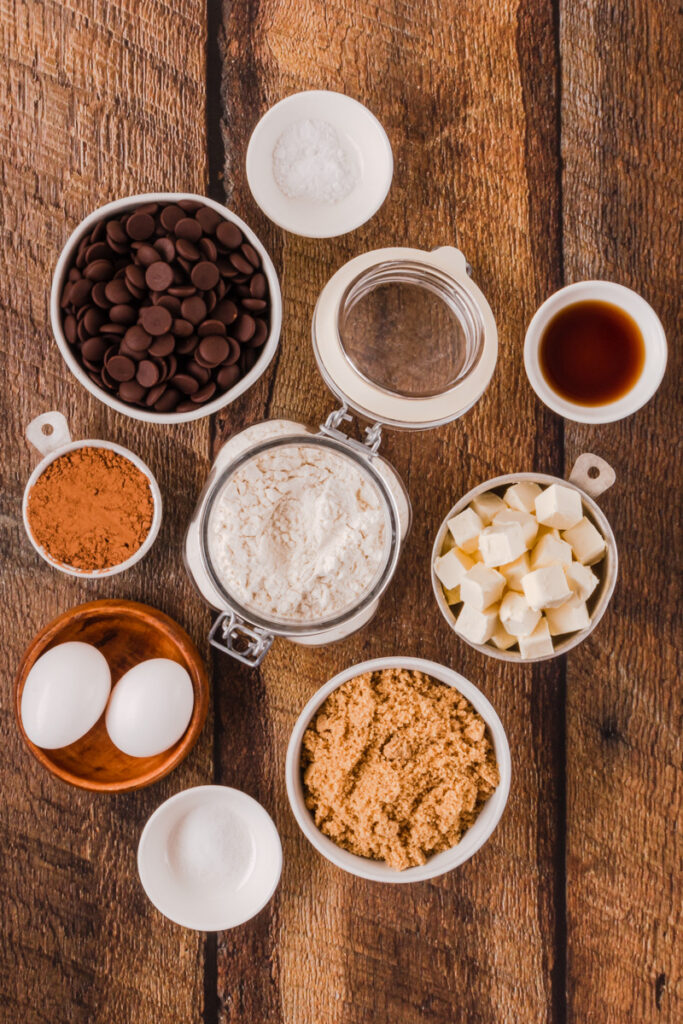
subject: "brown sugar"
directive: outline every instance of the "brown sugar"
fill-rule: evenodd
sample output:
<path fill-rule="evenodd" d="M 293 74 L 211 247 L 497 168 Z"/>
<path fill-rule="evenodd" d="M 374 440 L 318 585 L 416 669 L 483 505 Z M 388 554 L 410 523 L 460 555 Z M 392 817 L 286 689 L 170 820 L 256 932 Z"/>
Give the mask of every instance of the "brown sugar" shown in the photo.
<path fill-rule="evenodd" d="M 302 767 L 306 805 L 313 813 L 317 827 L 340 846 L 357 855 L 385 862 L 398 870 L 425 863 L 430 856 L 454 846 L 473 823 L 500 781 L 494 750 L 482 718 L 457 690 L 417 671 L 386 669 L 358 676 L 333 691 L 315 715 L 303 738 Z"/>
<path fill-rule="evenodd" d="M 153 521 L 154 503 L 149 481 L 144 473 L 127 458 L 109 449 L 91 446 L 86 446 L 63 454 L 50 463 L 29 492 L 27 515 L 30 530 L 35 540 L 54 562 L 83 571 L 93 571 L 112 567 L 126 561 L 141 547 L 148 535 Z"/>

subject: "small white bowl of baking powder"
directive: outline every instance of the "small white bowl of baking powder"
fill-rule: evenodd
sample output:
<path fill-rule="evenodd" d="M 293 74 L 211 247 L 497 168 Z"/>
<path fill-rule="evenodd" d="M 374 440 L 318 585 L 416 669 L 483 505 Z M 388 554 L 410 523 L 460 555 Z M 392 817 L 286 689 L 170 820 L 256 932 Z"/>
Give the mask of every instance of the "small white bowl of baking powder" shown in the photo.
<path fill-rule="evenodd" d="M 387 134 L 375 116 L 359 102 L 341 93 L 317 90 L 293 94 L 276 104 L 259 121 L 250 139 L 246 159 L 247 177 L 254 199 L 271 220 L 292 233 L 308 237 L 333 237 L 352 231 L 373 216 L 386 198 L 393 175 L 393 155 Z"/>

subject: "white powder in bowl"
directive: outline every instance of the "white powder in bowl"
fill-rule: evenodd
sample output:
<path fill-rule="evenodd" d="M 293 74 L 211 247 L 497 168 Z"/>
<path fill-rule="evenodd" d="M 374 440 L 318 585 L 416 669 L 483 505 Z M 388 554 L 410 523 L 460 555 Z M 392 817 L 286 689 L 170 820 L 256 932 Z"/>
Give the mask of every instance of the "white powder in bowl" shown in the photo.
<path fill-rule="evenodd" d="M 338 203 L 349 195 L 358 181 L 358 171 L 354 157 L 344 149 L 333 126 L 324 120 L 309 119 L 292 122 L 278 138 L 273 154 L 273 170 L 276 183 L 283 194 L 290 198 L 298 198 L 328 204 Z"/>
<path fill-rule="evenodd" d="M 168 858 L 170 866 L 183 883 L 193 885 L 207 884 L 237 888 L 244 880 L 251 870 L 254 858 L 254 848 L 251 834 L 242 819 L 226 808 L 212 804 L 195 807 L 180 819 L 169 834 L 168 847 Z"/>
<path fill-rule="evenodd" d="M 213 507 L 209 527 L 209 553 L 216 572 L 228 592 L 244 607 L 269 618 L 314 622 L 334 616 L 357 603 L 375 581 L 388 557 L 389 520 L 384 498 L 370 477 L 351 459 L 329 449 L 303 443 L 292 443 L 261 452 L 242 465 L 226 482 Z"/>

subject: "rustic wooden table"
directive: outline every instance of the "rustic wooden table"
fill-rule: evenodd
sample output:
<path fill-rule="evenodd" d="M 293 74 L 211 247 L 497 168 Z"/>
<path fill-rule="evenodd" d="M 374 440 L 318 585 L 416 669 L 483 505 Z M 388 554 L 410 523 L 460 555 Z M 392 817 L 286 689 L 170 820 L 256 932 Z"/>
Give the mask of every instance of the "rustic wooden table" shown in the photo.
<path fill-rule="evenodd" d="M 3 407 L 0 875 L 0 1017 L 9 1024 L 417 1024 L 574 1022 L 628 1024 L 682 1020 L 683 1002 L 674 946 L 680 919 L 676 820 L 680 810 L 681 755 L 677 700 L 674 538 L 680 495 L 676 490 L 676 372 L 673 361 L 656 399 L 627 421 L 594 429 L 560 421 L 536 400 L 522 370 L 524 328 L 541 300 L 565 282 L 600 276 L 632 286 L 652 302 L 674 342 L 681 203 L 676 107 L 677 5 L 660 0 L 521 0 L 392 2 L 263 0 L 257 4 L 183 0 L 9 0 L 0 6 L 2 125 L 1 379 Z M 181 559 L 182 535 L 213 455 L 226 437 L 255 420 L 284 415 L 317 425 L 335 404 L 315 368 L 309 337 L 315 298 L 336 268 L 358 252 L 391 244 L 429 247 L 454 243 L 464 250 L 496 315 L 501 339 L 497 372 L 483 399 L 460 422 L 421 434 L 387 433 L 383 450 L 402 474 L 412 497 L 416 519 L 398 573 L 373 624 L 344 643 L 316 651 L 279 641 L 260 671 L 241 670 L 205 646 L 211 617 L 188 581 Z M 51 272 L 68 233 L 89 210 L 117 196 L 150 190 L 192 190 L 224 201 L 253 225 L 279 268 L 284 300 L 284 330 L 276 363 L 255 388 L 213 420 L 177 427 L 148 427 L 106 410 L 71 378 L 51 338 L 47 306 Z M 503 718 L 513 755 L 513 783 L 506 814 L 488 845 L 467 865 L 431 883 L 390 889 L 347 876 L 319 857 L 300 834 L 286 801 L 283 768 L 287 738 L 301 706 L 328 677 L 355 661 L 391 653 L 420 655 L 453 665 L 483 689 Z M 143 600 L 178 618 L 202 646 L 212 669 L 213 709 L 201 741 L 186 763 L 161 783 L 139 793 L 104 799 L 53 781 L 22 747 L 11 706 L 12 675 L 31 636 L 59 611 L 105 595 Z M 601 501 L 618 537 L 622 573 L 611 607 L 594 635 L 567 658 L 530 668 L 496 663 L 463 645 L 440 618 L 429 591 L 428 562 L 434 530 L 457 496 L 486 478 L 518 469 L 565 474 L 580 451 L 597 451 L 617 469 L 617 484 Z M 22 435 L 31 417 L 53 407 L 67 412 L 74 436 L 107 437 L 134 448 L 156 471 L 166 499 L 166 518 L 151 556 L 125 575 L 93 586 L 60 576 L 38 561 L 22 532 L 20 498 L 34 460 Z M 249 133 L 266 108 L 292 91 L 321 87 L 343 91 L 367 103 L 388 129 L 396 172 L 388 200 L 369 224 L 341 239 L 315 242 L 285 234 L 256 209 L 245 182 L 244 159 Z M 207 936 L 174 927 L 148 904 L 136 875 L 136 845 L 145 820 L 160 801 L 186 787 L 209 781 L 239 786 L 262 802 L 277 822 L 285 852 L 281 886 L 266 911 L 238 930 Z"/>

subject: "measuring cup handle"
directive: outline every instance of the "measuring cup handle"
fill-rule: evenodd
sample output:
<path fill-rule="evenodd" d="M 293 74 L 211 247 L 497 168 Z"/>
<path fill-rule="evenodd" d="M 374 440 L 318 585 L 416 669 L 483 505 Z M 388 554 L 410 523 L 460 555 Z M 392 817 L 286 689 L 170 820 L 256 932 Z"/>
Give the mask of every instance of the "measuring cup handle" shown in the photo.
<path fill-rule="evenodd" d="M 576 459 L 569 476 L 569 481 L 579 487 L 593 498 L 597 497 L 613 485 L 616 479 L 616 474 L 613 468 L 602 458 L 592 453 L 583 453 Z"/>
<path fill-rule="evenodd" d="M 466 277 L 471 277 L 472 269 L 470 265 L 461 251 L 455 247 L 451 246 L 442 246 L 432 250 L 428 254 L 428 261 L 433 265 L 444 271 L 455 278 L 461 280 Z"/>
<path fill-rule="evenodd" d="M 66 418 L 59 411 L 51 411 L 40 415 L 31 421 L 27 427 L 25 433 L 27 440 L 44 456 L 71 442 L 71 437 Z"/>

